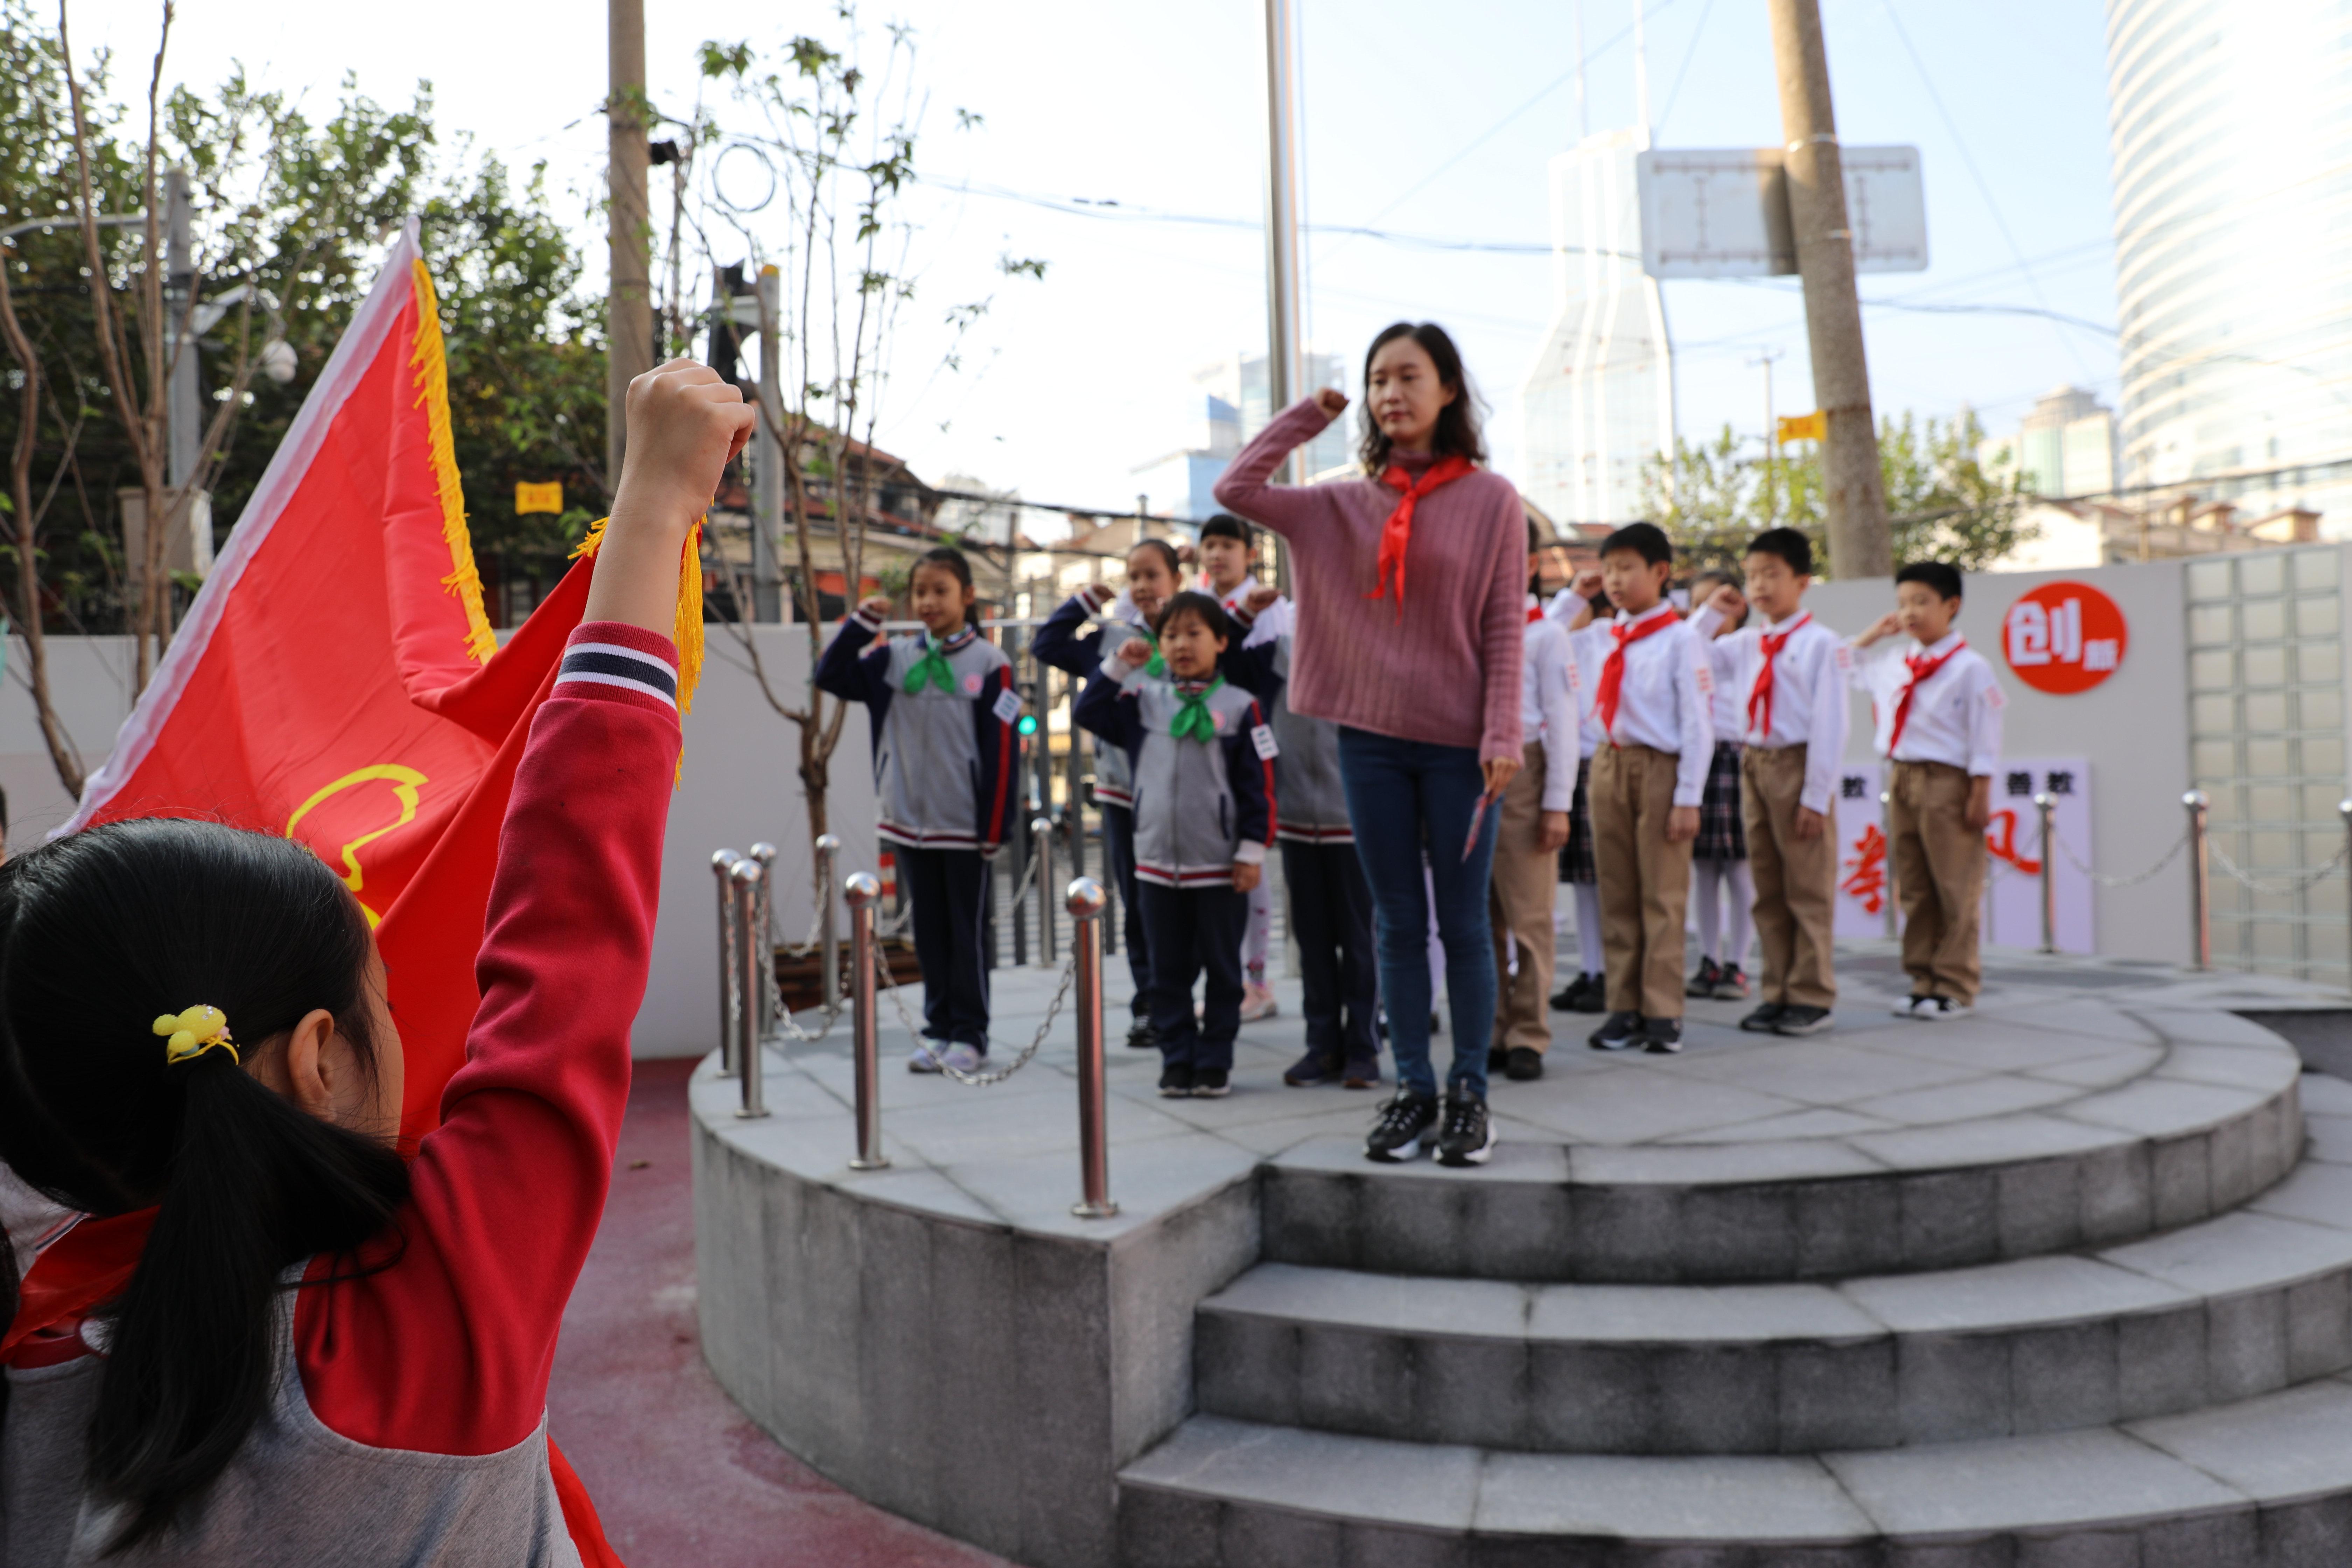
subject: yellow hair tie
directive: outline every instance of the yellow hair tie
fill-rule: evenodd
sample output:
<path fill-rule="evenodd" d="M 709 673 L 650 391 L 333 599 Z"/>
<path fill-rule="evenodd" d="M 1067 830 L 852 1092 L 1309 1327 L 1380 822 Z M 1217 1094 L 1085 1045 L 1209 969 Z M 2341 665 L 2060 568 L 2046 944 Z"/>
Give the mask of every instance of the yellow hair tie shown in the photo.
<path fill-rule="evenodd" d="M 152 1027 L 155 1035 L 167 1037 L 166 1057 L 167 1065 L 193 1059 L 217 1047 L 227 1050 L 233 1060 L 241 1064 L 241 1058 L 229 1032 L 227 1016 L 215 1006 L 199 1005 L 176 1015 L 158 1016 Z"/>

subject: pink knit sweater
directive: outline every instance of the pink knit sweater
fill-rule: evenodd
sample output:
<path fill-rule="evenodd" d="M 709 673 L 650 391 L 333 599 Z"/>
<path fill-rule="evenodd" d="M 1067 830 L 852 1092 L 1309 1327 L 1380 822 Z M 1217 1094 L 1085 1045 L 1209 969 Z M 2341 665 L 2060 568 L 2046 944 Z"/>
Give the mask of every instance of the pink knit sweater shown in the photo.
<path fill-rule="evenodd" d="M 1288 453 L 1327 428 L 1329 418 L 1311 398 L 1283 411 L 1236 457 L 1213 490 L 1220 504 L 1285 536 L 1291 544 L 1297 616 L 1288 700 L 1296 711 L 1389 736 L 1477 750 L 1482 760 L 1522 758 L 1520 671 L 1524 629 L 1527 523 L 1519 498 L 1509 481 L 1482 469 L 1433 490 L 1416 504 L 1402 619 L 1393 595 L 1372 600 L 1380 539 L 1399 493 L 1371 479 L 1357 478 L 1300 487 L 1269 486 L 1267 478 Z"/>

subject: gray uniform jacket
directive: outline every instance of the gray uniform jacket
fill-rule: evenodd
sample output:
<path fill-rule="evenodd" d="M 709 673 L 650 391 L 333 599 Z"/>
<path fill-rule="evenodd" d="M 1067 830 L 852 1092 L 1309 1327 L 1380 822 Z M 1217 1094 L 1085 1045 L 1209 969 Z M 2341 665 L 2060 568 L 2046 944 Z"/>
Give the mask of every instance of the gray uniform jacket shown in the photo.
<path fill-rule="evenodd" d="M 1286 632 L 1278 642 L 1273 668 L 1284 683 L 1273 700 L 1271 726 L 1279 748 L 1276 781 L 1282 806 L 1277 836 L 1286 842 L 1351 846 L 1354 837 L 1339 772 L 1338 724 L 1294 712 L 1286 700 L 1292 638 Z"/>
<path fill-rule="evenodd" d="M 1081 726 L 1122 746 L 1133 764 L 1137 876 L 1139 881 L 1181 889 L 1229 886 L 1234 862 L 1262 862 L 1277 826 L 1272 766 L 1276 745 L 1258 699 L 1220 679 L 1205 689 L 1204 702 L 1215 729 L 1213 741 L 1172 733 L 1189 686 L 1127 665 L 1113 656 L 1080 697 L 1076 714 Z"/>
<path fill-rule="evenodd" d="M 941 643 L 951 675 L 951 690 L 940 690 L 930 681 L 910 694 L 906 683 L 926 650 L 926 637 L 919 634 L 874 644 L 881 626 L 860 612 L 846 620 L 818 662 L 814 682 L 822 690 L 868 705 L 874 745 L 879 836 L 915 848 L 992 852 L 1008 837 L 1021 801 L 1016 725 L 1021 709 L 1006 655 L 970 628 Z"/>

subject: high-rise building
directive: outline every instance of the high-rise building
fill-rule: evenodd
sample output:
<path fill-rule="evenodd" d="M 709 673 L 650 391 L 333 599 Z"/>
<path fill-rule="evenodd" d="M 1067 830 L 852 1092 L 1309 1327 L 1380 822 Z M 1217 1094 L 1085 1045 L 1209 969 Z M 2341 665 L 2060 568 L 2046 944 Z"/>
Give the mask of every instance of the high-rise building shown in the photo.
<path fill-rule="evenodd" d="M 1266 356 L 1233 353 L 1194 374 L 1192 392 L 1186 398 L 1181 443 L 1174 450 L 1132 470 L 1148 510 L 1154 514 L 1203 521 L 1217 510 L 1211 489 L 1234 454 L 1271 419 Z M 1351 468 L 1356 414 L 1353 407 L 1307 447 L 1307 473 L 1310 479 Z M 1337 355 L 1304 354 L 1305 392 L 1347 384 L 1345 363 Z"/>
<path fill-rule="evenodd" d="M 2091 393 L 2063 384 L 2038 400 L 2023 420 L 2014 442 L 1987 441 L 1991 456 L 2007 447 L 2007 462 L 2020 472 L 2024 489 L 2033 495 L 2050 498 L 2103 496 L 2116 489 L 2115 425 L 2114 416 Z"/>
<path fill-rule="evenodd" d="M 1643 272 L 1634 157 L 1649 144 L 1646 132 L 1631 130 L 1592 134 L 1552 160 L 1550 176 L 1556 305 L 1545 336 L 1522 384 L 1523 453 L 1522 493 L 1560 525 L 1623 522 L 1643 517 L 1643 474 L 1654 457 L 1673 452 L 1675 421 L 1671 347 L 1658 284 Z"/>
<path fill-rule="evenodd" d="M 2122 383 L 2122 482 L 2187 485 L 2245 509 L 2318 507 L 2330 537 L 2352 529 L 2352 468 L 2316 466 L 2352 457 L 2352 275 L 2342 267 L 2342 235 L 2352 221 L 2352 104 L 2342 85 L 2352 71 L 2352 31 L 2332 0 L 2107 0 L 2107 34 Z"/>

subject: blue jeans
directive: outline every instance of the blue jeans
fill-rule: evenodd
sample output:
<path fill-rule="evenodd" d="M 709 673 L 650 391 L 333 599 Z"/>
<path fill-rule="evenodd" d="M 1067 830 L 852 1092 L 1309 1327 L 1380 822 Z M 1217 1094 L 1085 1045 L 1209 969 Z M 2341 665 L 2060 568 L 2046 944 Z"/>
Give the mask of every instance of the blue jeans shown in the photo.
<path fill-rule="evenodd" d="M 1486 784 L 1476 750 L 1397 739 L 1343 726 L 1339 731 L 1340 770 L 1358 851 L 1373 900 L 1381 988 L 1401 1090 L 1434 1097 L 1428 1025 L 1433 1005 L 1426 947 L 1431 910 L 1423 878 L 1424 853 L 1435 898 L 1435 919 L 1444 948 L 1453 1047 L 1447 1090 L 1483 1098 L 1487 1091 L 1486 1065 L 1497 994 L 1496 949 L 1488 914 L 1489 882 L 1500 805 L 1488 806 L 1467 859 L 1462 850 Z"/>

